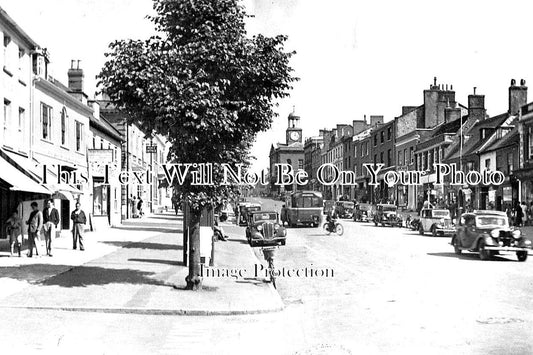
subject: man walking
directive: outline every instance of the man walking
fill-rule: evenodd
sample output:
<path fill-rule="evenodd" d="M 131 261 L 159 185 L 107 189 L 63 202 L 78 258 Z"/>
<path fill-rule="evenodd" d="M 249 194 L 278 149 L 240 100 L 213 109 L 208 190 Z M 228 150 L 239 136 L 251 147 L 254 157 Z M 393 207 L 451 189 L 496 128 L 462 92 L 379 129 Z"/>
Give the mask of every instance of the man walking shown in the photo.
<path fill-rule="evenodd" d="M 52 241 L 55 237 L 55 233 L 57 226 L 59 222 L 59 214 L 57 210 L 53 206 L 53 202 L 50 198 L 50 200 L 46 201 L 46 206 L 43 211 L 43 220 L 44 224 L 43 228 L 45 239 L 46 247 L 46 251 L 48 256 L 52 257 Z"/>
<path fill-rule="evenodd" d="M 82 251 L 84 250 L 83 239 L 83 235 L 86 222 L 86 217 L 84 211 L 80 209 L 81 205 L 78 201 L 76 204 L 76 209 L 72 212 L 71 217 L 72 222 L 73 220 L 73 227 L 72 231 L 73 237 L 73 249 L 76 250 L 78 242 L 79 241 L 80 250 Z"/>
<path fill-rule="evenodd" d="M 27 255 L 29 257 L 33 257 L 33 250 L 35 247 L 36 256 L 39 255 L 38 251 L 38 247 L 37 243 L 39 239 L 38 237 L 42 229 L 43 225 L 43 214 L 39 211 L 37 202 L 33 201 L 31 204 L 32 211 L 27 222 L 28 228 L 28 233 L 29 251 Z"/>

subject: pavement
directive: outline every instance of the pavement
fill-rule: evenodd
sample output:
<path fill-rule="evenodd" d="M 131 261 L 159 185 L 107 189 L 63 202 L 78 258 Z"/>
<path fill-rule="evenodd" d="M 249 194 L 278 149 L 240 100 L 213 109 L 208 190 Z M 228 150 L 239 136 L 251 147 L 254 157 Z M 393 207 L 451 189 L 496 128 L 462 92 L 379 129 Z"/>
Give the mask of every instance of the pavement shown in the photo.
<path fill-rule="evenodd" d="M 125 221 L 122 227 L 86 233 L 86 251 L 72 250 L 71 238 L 67 235 L 54 240 L 54 257 L 41 256 L 37 258 L 0 257 L 0 308 L 18 309 L 165 315 L 240 315 L 281 311 L 285 307 L 278 293 L 261 275 L 255 276 L 252 270 L 261 268 L 261 262 L 257 259 L 241 233 L 228 233 L 229 241 L 216 243 L 215 265 L 212 269 L 219 274 L 204 278 L 202 291 L 185 290 L 185 279 L 189 269 L 183 265 L 182 217 L 171 214 L 157 214 L 138 219 Z M 236 278 L 228 275 L 244 268 L 248 277 Z"/>

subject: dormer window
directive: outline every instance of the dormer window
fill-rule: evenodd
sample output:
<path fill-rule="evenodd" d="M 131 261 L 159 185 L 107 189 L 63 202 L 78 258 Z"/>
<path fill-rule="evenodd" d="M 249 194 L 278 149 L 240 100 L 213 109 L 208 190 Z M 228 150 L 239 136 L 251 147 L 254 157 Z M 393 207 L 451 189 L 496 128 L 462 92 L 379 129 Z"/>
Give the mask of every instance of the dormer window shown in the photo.
<path fill-rule="evenodd" d="M 485 129 L 481 129 L 480 135 L 482 140 L 486 138 L 486 131 Z"/>

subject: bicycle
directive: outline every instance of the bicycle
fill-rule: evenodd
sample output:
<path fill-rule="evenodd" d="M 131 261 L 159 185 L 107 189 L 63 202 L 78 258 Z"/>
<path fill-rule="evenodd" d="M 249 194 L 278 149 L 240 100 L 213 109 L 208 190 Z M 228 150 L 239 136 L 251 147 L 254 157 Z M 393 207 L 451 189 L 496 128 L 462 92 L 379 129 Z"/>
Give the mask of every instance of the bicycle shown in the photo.
<path fill-rule="evenodd" d="M 268 267 L 270 278 L 270 282 L 273 284 L 274 288 L 278 288 L 276 286 L 276 272 L 274 262 L 275 257 L 275 253 L 277 249 L 277 245 L 273 247 L 266 247 L 262 248 L 262 253 L 263 251 L 264 258 L 268 263 Z"/>
<path fill-rule="evenodd" d="M 331 234 L 333 232 L 340 236 L 342 236 L 344 232 L 344 229 L 341 223 L 340 223 L 336 221 L 332 222 L 326 222 L 323 226 L 323 228 L 327 235 Z M 330 224 L 332 224 L 334 225 L 333 230 L 330 230 Z"/>

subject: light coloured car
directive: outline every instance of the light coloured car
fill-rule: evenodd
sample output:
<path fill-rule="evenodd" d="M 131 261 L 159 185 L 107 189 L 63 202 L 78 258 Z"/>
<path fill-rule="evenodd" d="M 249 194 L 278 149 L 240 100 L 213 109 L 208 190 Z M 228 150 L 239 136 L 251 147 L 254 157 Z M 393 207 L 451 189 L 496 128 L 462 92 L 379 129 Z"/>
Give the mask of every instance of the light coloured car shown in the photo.
<path fill-rule="evenodd" d="M 455 232 L 455 227 L 451 218 L 450 211 L 446 209 L 422 209 L 420 213 L 419 226 L 418 226 L 420 235 L 424 235 L 426 232 L 430 232 L 433 236 L 452 236 Z"/>

